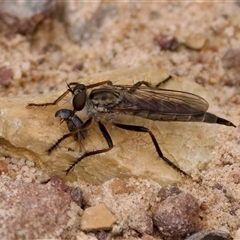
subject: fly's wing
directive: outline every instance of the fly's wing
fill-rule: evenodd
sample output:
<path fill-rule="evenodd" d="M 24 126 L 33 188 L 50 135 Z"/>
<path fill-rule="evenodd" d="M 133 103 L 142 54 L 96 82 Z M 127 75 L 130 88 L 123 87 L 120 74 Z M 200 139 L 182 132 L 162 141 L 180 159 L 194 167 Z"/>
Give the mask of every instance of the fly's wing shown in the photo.
<path fill-rule="evenodd" d="M 123 98 L 121 102 L 114 107 L 114 110 L 120 112 L 122 111 L 126 114 L 140 115 L 139 112 L 144 112 L 148 114 L 152 114 L 182 116 L 191 116 L 203 114 L 207 111 L 209 105 L 207 101 L 201 97 L 187 92 L 171 90 L 163 89 L 154 89 L 146 87 L 139 87 L 132 90 L 132 86 L 123 86 L 125 87 L 115 86 L 123 93 Z"/>

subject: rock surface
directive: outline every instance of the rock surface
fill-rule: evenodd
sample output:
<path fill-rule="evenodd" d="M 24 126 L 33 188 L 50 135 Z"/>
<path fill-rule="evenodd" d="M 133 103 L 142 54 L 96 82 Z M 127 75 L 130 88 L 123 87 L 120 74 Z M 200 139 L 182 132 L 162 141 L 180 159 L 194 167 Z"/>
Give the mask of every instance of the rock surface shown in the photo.
<path fill-rule="evenodd" d="M 69 138 L 64 141 L 49 155 L 46 150 L 50 148 L 58 139 L 68 132 L 66 124 L 60 124 L 58 119 L 54 117 L 55 112 L 61 108 L 67 108 L 72 109 L 71 105 L 65 102 L 57 104 L 60 106 L 38 107 L 25 108 L 28 103 L 41 103 L 54 101 L 59 96 L 67 89 L 64 89 L 55 93 L 42 96 L 14 98 L 2 98 L 0 102 L 0 138 L 2 152 L 10 152 L 21 155 L 33 161 L 40 167 L 54 174 L 65 176 L 64 172 L 72 162 L 86 151 L 90 151 L 103 148 L 107 145 L 96 124 L 93 123 L 88 130 L 88 136 L 80 143 L 76 142 L 73 138 Z M 148 134 L 131 132 L 119 129 L 106 122 L 106 126 L 111 136 L 115 147 L 110 151 L 104 154 L 95 155 L 84 159 L 68 174 L 67 178 L 71 180 L 79 178 L 90 183 L 98 184 L 114 177 L 125 178 L 132 176 L 137 176 L 145 178 L 150 178 L 162 184 L 170 184 L 181 180 L 180 174 L 166 164 L 157 154 L 153 144 Z M 141 118 L 123 115 L 116 118 L 115 122 L 128 123 L 148 127 L 156 137 L 164 155 L 186 172 L 190 172 L 194 169 L 201 169 L 205 167 L 207 163 L 211 158 L 211 153 L 216 134 L 214 125 L 205 125 L 202 123 L 178 123 L 156 122 Z M 162 70 L 147 70 L 143 68 L 141 69 L 122 69 L 93 75 L 80 80 L 81 83 L 88 84 L 99 82 L 105 80 L 112 80 L 114 84 L 132 84 L 142 80 L 148 81 L 154 85 L 164 80 L 169 76 L 169 72 Z M 172 89 L 185 89 L 188 85 L 188 91 L 197 93 L 206 98 L 206 95 L 201 86 L 193 83 L 189 84 L 185 79 L 174 77 L 162 87 Z M 208 135 L 204 134 L 203 127 L 208 128 Z M 87 117 L 82 114 L 81 118 Z"/>
<path fill-rule="evenodd" d="M 0 224 L 1 225 L 0 234 L 0 239 L 27 239 L 50 238 L 60 234 L 64 226 L 68 223 L 69 219 L 67 213 L 70 209 L 70 205 L 71 199 L 69 195 L 53 187 L 40 184 L 26 183 L 15 181 L 5 176 L 1 176 L 0 187 L 0 207 L 1 211 Z"/>

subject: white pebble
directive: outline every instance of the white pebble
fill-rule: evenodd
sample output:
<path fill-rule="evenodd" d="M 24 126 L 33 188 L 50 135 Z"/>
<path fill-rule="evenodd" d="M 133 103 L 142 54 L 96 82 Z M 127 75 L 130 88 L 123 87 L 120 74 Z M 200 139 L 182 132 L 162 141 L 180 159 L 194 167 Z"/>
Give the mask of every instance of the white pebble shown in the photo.
<path fill-rule="evenodd" d="M 36 171 L 36 168 L 30 168 L 30 172 L 33 173 L 37 172 Z"/>
<path fill-rule="evenodd" d="M 25 165 L 25 166 L 22 167 L 22 171 L 24 172 L 28 172 L 29 171 L 29 167 Z"/>
<path fill-rule="evenodd" d="M 25 177 L 24 180 L 24 182 L 29 183 L 31 183 L 32 182 L 32 178 L 30 177 Z"/>
<path fill-rule="evenodd" d="M 25 165 L 25 158 L 24 159 L 23 157 L 19 160 L 18 165 L 22 166 Z"/>
<path fill-rule="evenodd" d="M 20 174 L 16 176 L 16 180 L 18 181 L 22 180 L 22 175 Z"/>
<path fill-rule="evenodd" d="M 20 67 L 18 66 L 16 66 L 13 70 L 14 74 L 13 79 L 16 80 L 20 80 L 22 76 L 22 72 Z"/>
<path fill-rule="evenodd" d="M 10 164 L 9 163 L 8 168 L 13 170 L 18 171 L 18 167 L 17 166 L 13 164 Z"/>
<path fill-rule="evenodd" d="M 11 163 L 16 164 L 17 164 L 19 160 L 17 160 L 17 159 L 13 157 L 12 159 L 11 157 Z"/>
<path fill-rule="evenodd" d="M 238 229 L 237 230 L 235 234 L 234 240 L 239 240 L 240 238 L 240 228 Z"/>
<path fill-rule="evenodd" d="M 21 63 L 21 67 L 23 72 L 28 72 L 30 70 L 30 66 L 31 66 L 30 62 L 26 61 Z"/>
<path fill-rule="evenodd" d="M 223 226 L 219 228 L 219 230 L 224 232 L 229 233 L 229 231 L 226 226 Z"/>
<path fill-rule="evenodd" d="M 27 160 L 26 163 L 27 166 L 32 167 L 34 166 L 34 162 Z"/>

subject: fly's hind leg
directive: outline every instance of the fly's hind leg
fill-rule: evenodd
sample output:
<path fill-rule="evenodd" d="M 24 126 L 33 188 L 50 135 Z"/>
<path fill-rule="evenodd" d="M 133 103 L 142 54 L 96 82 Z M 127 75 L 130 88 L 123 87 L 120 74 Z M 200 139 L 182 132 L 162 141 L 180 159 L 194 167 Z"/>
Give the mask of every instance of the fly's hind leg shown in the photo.
<path fill-rule="evenodd" d="M 187 173 L 186 173 L 177 166 L 167 158 L 164 156 L 153 133 L 147 128 L 142 126 L 129 125 L 116 123 L 113 123 L 116 127 L 127 130 L 131 131 L 140 132 L 144 132 L 149 134 L 157 152 L 160 158 L 162 158 L 166 163 L 179 172 L 184 175 L 187 175 Z"/>
<path fill-rule="evenodd" d="M 90 156 L 94 155 L 99 154 L 110 151 L 113 147 L 113 143 L 111 138 L 105 126 L 99 121 L 98 124 L 100 130 L 108 145 L 108 146 L 109 147 L 98 150 L 87 152 L 85 153 L 80 157 L 73 162 L 66 170 L 66 174 L 68 174 L 74 167 L 76 165 L 82 160 L 87 157 Z"/>
<path fill-rule="evenodd" d="M 136 90 L 142 85 L 144 85 L 150 88 L 155 89 L 160 87 L 160 85 L 167 83 L 169 80 L 173 78 L 170 74 L 167 78 L 155 85 L 153 85 L 150 83 L 146 81 L 140 81 L 136 83 L 130 88 L 129 93 L 133 93 Z"/>

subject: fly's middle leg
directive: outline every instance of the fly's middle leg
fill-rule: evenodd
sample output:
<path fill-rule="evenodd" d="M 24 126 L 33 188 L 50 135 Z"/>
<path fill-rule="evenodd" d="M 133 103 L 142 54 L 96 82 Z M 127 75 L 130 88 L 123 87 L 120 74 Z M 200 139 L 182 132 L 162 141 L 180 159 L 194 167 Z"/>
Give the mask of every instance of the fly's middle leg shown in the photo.
<path fill-rule="evenodd" d="M 159 86 L 162 85 L 166 83 L 171 79 L 173 78 L 170 74 L 168 77 L 161 82 L 156 85 L 156 89 L 157 88 L 161 87 Z"/>
<path fill-rule="evenodd" d="M 66 174 L 68 174 L 74 167 L 76 165 L 82 160 L 87 157 L 90 156 L 94 155 L 99 154 L 110 151 L 113 147 L 113 143 L 111 138 L 105 126 L 99 121 L 98 124 L 100 130 L 108 145 L 108 148 L 105 148 L 98 150 L 87 152 L 86 152 L 80 157 L 75 160 L 66 170 Z"/>
<path fill-rule="evenodd" d="M 50 154 L 61 142 L 67 138 L 76 136 L 77 133 L 80 133 L 88 127 L 89 127 L 92 121 L 92 118 L 90 118 L 84 122 L 80 128 L 78 128 L 75 130 L 69 133 L 64 135 L 55 142 L 55 143 L 46 151 Z"/>
<path fill-rule="evenodd" d="M 148 133 L 149 134 L 157 152 L 160 158 L 162 158 L 166 163 L 179 172 L 184 175 L 187 175 L 187 173 L 186 173 L 177 166 L 167 158 L 164 156 L 153 133 L 147 128 L 142 126 L 129 125 L 116 123 L 113 123 L 116 127 L 127 130 L 131 131 L 140 132 Z"/>

